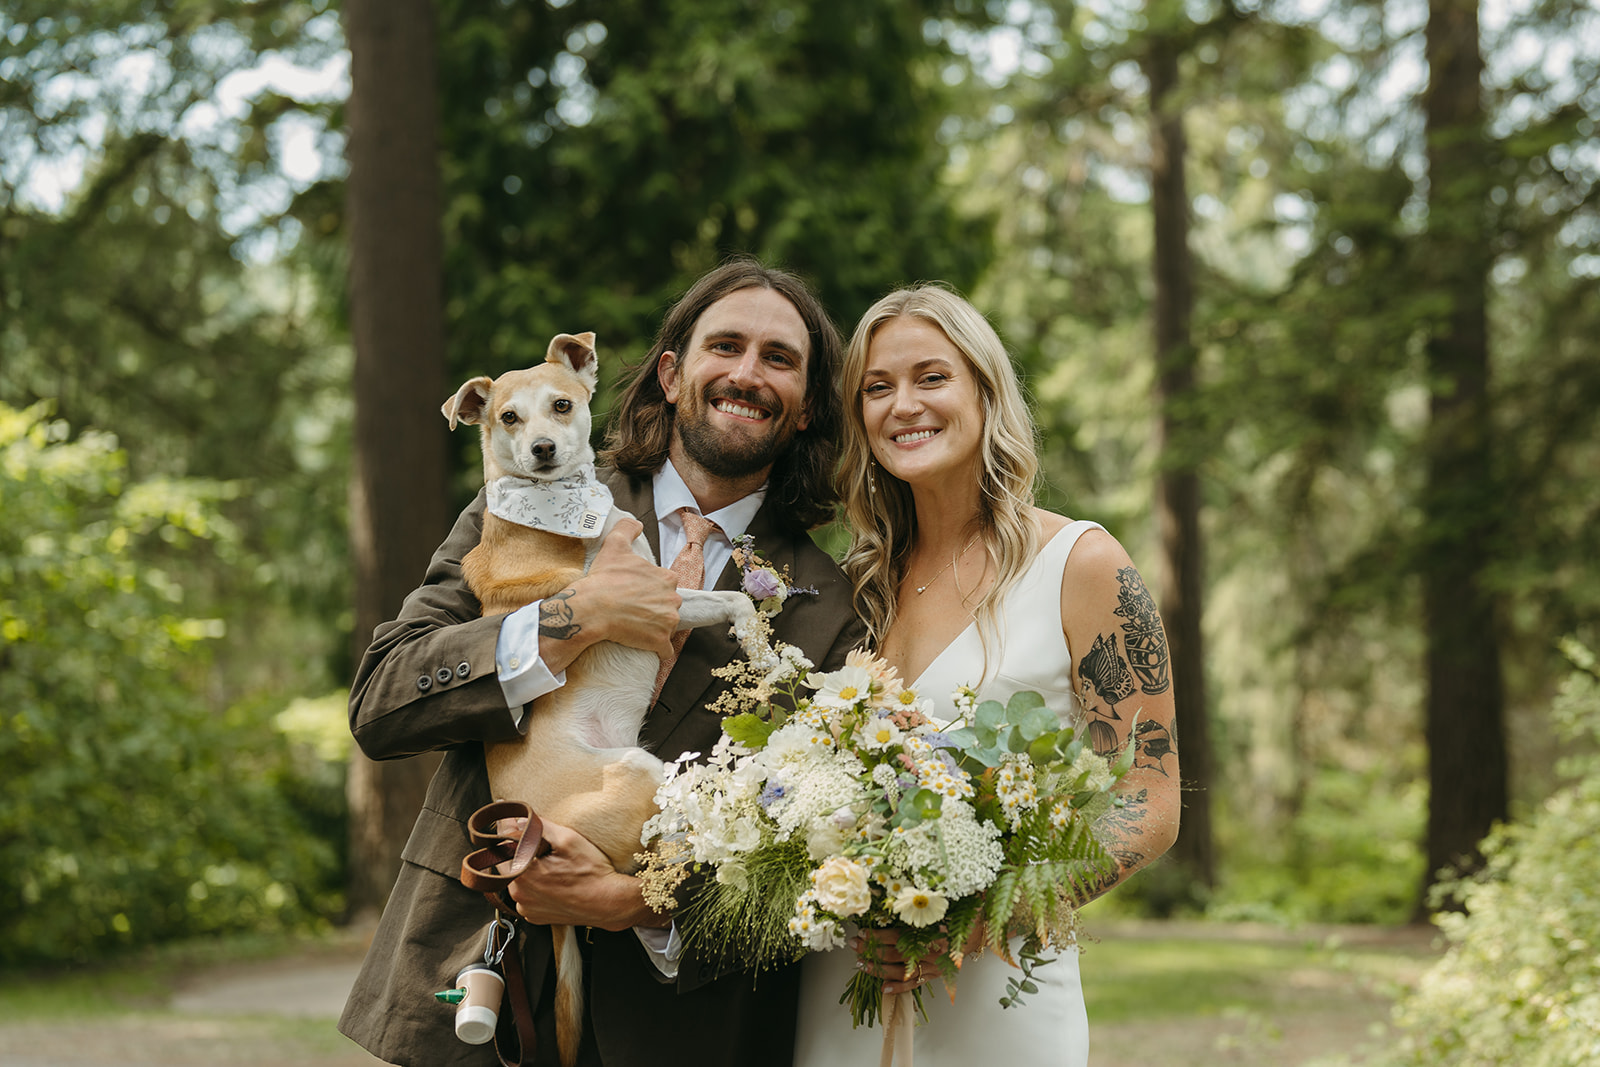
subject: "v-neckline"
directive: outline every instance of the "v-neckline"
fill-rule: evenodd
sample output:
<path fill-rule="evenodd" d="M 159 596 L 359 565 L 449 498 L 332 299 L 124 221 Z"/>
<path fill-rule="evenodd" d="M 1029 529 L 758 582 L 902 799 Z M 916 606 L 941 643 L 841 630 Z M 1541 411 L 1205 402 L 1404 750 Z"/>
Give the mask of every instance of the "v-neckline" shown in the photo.
<path fill-rule="evenodd" d="M 973 618 L 965 627 L 950 639 L 925 665 L 909 687 L 921 694 L 922 681 L 939 661 L 978 626 L 977 619 Z M 1074 522 L 1068 522 L 1040 545 L 1028 567 L 1019 578 L 1019 582 L 1026 579 L 1028 575 L 1045 555 L 1049 547 L 1060 535 L 1073 526 Z"/>
<path fill-rule="evenodd" d="M 978 624 L 974 618 L 929 660 L 910 687 L 920 694 L 922 682 L 929 672 L 950 650 L 964 639 Z"/>

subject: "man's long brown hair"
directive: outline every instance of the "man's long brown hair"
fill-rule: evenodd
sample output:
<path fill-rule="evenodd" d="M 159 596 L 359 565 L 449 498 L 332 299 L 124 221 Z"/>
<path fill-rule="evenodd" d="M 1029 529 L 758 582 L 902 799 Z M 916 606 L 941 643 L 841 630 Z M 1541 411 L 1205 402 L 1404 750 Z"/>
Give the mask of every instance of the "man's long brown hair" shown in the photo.
<path fill-rule="evenodd" d="M 809 335 L 806 395 L 810 421 L 774 463 L 769 476 L 767 498 L 782 516 L 808 530 L 832 520 L 837 499 L 834 474 L 842 423 L 837 381 L 843 346 L 838 331 L 804 281 L 790 272 L 765 266 L 753 258 L 737 256 L 700 278 L 668 312 L 646 359 L 628 371 L 631 378 L 614 409 L 600 461 L 638 479 L 650 478 L 667 462 L 675 415 L 656 374 L 661 355 L 670 350 L 687 359 L 697 319 L 713 304 L 732 293 L 755 286 L 772 290 L 787 299 L 800 315 Z"/>

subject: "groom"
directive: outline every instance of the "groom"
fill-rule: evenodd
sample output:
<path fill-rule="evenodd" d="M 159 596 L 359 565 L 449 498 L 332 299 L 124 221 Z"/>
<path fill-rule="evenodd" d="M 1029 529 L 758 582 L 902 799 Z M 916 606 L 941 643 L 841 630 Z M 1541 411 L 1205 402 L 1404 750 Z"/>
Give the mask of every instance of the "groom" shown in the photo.
<path fill-rule="evenodd" d="M 662 653 L 671 666 L 643 729 L 643 743 L 663 759 L 709 750 L 720 734 L 720 719 L 705 709 L 727 686 L 709 673 L 740 654 L 731 637 L 715 626 L 690 632 L 675 661 L 670 660 L 680 578 L 635 557 L 625 546 L 638 527 L 619 525 L 586 576 L 561 592 L 509 615 L 484 618 L 460 575 L 460 561 L 479 539 L 485 497 L 480 493 L 435 555 L 423 585 L 409 596 L 398 619 L 379 627 L 358 671 L 349 704 L 353 734 L 367 756 L 385 760 L 443 748 L 445 755 L 402 857 L 402 869 L 338 1027 L 381 1059 L 404 1065 L 493 1065 L 493 1046 L 468 1046 L 454 1037 L 452 1011 L 431 996 L 482 955 L 490 905 L 457 881 L 461 859 L 470 849 L 463 821 L 490 798 L 482 744 L 516 738 L 528 702 L 563 683 L 565 666 L 590 644 L 604 638 Z M 703 588 L 738 588 L 738 567 L 730 563 L 732 538 L 748 532 L 761 555 L 818 595 L 792 597 L 775 621 L 776 638 L 797 645 L 827 670 L 864 640 L 845 578 L 805 531 L 830 519 L 835 499 L 831 482 L 840 424 L 837 382 L 841 340 L 818 302 L 798 277 L 738 258 L 702 277 L 668 313 L 654 347 L 626 388 L 611 421 L 601 474 L 620 506 L 636 515 L 659 560 L 670 561 L 703 532 Z M 546 822 L 545 836 L 555 849 L 512 886 L 540 1044 L 523 1062 L 555 1064 L 549 924 L 577 925 L 585 957 L 586 1011 L 579 1063 L 585 1065 L 786 1064 L 792 1057 L 799 968 L 751 977 L 681 952 L 669 919 L 645 907 L 637 879 L 615 872 L 585 838 Z"/>

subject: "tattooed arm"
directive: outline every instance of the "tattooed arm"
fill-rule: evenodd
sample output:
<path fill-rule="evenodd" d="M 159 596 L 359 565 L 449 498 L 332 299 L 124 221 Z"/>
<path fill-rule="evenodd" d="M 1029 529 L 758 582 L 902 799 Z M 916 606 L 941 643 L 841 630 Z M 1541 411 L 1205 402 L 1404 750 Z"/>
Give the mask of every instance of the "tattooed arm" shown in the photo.
<path fill-rule="evenodd" d="M 571 586 L 543 600 L 539 612 L 539 655 L 550 673 L 559 673 L 592 644 L 603 639 L 665 655 L 671 652 L 670 638 L 677 625 L 680 600 L 673 573 L 636 554 L 630 546 L 643 527 L 633 518 L 621 519 L 607 537 L 585 576 Z"/>
<path fill-rule="evenodd" d="M 1134 764 L 1117 789 L 1126 806 L 1112 809 L 1095 824 L 1098 835 L 1116 861 L 1116 871 L 1100 879 L 1086 900 L 1102 894 L 1168 850 L 1177 835 L 1180 808 L 1179 769 L 1168 645 L 1154 600 L 1125 551 L 1110 534 L 1090 529 L 1073 549 L 1062 580 L 1062 619 L 1069 650 L 1075 658 L 1072 675 L 1087 717 L 1089 738 L 1097 753 L 1110 756 L 1133 739 L 1136 749 Z"/>

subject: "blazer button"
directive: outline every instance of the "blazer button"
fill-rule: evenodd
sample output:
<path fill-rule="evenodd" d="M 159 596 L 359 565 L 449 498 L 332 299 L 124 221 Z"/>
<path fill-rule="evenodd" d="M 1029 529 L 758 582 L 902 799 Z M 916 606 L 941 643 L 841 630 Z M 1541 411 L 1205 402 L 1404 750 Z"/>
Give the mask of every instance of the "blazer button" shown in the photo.
<path fill-rule="evenodd" d="M 435 676 L 440 685 L 448 684 L 451 680 L 452 676 L 451 670 L 447 667 L 441 667 L 436 671 Z"/>
<path fill-rule="evenodd" d="M 465 679 L 471 674 L 471 668 L 469 662 L 463 661 L 456 666 L 456 676 L 461 679 Z"/>
<path fill-rule="evenodd" d="M 417 679 L 417 687 L 419 691 L 426 692 L 431 689 L 433 682 L 431 676 L 424 674 Z"/>

